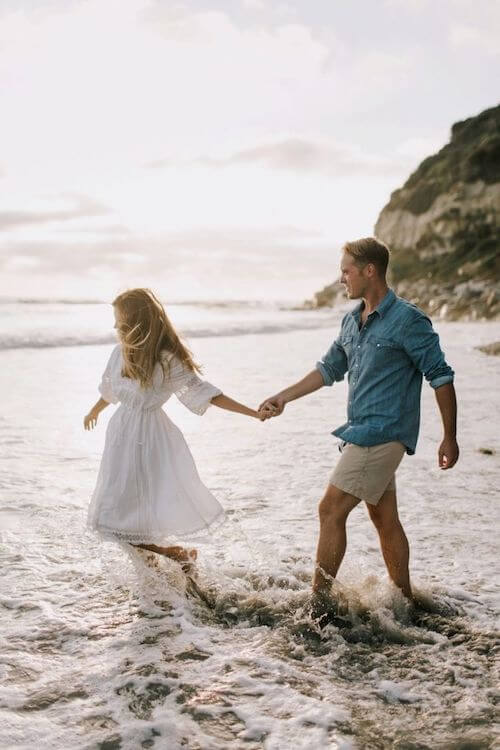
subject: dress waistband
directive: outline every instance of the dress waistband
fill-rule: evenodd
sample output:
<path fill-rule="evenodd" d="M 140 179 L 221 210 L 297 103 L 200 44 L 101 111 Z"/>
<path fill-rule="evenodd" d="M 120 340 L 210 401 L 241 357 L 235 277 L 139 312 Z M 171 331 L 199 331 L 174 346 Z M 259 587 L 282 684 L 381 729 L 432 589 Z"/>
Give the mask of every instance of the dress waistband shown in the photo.
<path fill-rule="evenodd" d="M 121 407 L 125 410 L 131 412 L 140 412 L 138 413 L 144 412 L 146 413 L 156 411 L 162 408 L 163 404 L 151 405 L 138 405 L 128 404 L 124 402 L 121 402 Z"/>

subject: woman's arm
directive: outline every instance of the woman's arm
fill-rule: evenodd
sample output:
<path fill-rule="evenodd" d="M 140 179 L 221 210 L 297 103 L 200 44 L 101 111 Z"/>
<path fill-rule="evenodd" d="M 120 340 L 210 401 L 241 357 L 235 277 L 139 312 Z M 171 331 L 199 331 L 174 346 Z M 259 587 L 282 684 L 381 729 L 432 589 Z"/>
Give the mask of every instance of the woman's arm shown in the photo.
<path fill-rule="evenodd" d="M 98 417 L 101 411 L 107 407 L 110 404 L 101 397 L 98 402 L 94 405 L 87 415 L 84 418 L 84 429 L 89 430 L 94 429 L 97 423 Z"/>
<path fill-rule="evenodd" d="M 243 404 L 221 393 L 220 395 L 216 396 L 211 399 L 212 404 L 220 408 L 234 412 L 240 413 L 245 415 L 263 420 L 258 411 L 251 409 Z"/>

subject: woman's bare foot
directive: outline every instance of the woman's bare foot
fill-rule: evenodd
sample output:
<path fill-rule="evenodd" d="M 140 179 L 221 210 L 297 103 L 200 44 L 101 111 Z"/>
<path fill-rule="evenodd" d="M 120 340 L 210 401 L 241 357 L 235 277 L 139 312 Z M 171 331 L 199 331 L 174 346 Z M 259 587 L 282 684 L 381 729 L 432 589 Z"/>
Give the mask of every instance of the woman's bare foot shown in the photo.
<path fill-rule="evenodd" d="M 181 546 L 175 546 L 161 547 L 154 545 L 141 544 L 136 546 L 167 557 L 179 563 L 185 573 L 189 573 L 193 571 L 194 564 L 198 555 L 196 548 L 188 549 L 184 548 Z"/>
<path fill-rule="evenodd" d="M 184 573 L 188 574 L 192 573 L 198 554 L 196 548 L 188 549 L 178 546 L 171 546 L 169 547 L 162 548 L 162 554 L 179 563 Z"/>

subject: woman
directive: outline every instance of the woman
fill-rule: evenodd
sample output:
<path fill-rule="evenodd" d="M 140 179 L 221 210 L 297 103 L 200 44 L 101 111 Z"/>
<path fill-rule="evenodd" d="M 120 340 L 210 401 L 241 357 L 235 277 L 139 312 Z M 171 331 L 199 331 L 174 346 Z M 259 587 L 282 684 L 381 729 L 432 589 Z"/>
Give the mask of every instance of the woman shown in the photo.
<path fill-rule="evenodd" d="M 159 300 L 150 290 L 140 288 L 126 291 L 113 301 L 119 343 L 112 352 L 99 387 L 101 397 L 84 418 L 84 429 L 94 429 L 101 411 L 111 403 L 121 403 L 108 424 L 104 450 L 95 489 L 89 508 L 88 526 L 99 533 L 169 557 L 188 568 L 196 556 L 196 550 L 188 550 L 171 542 L 211 530 L 225 518 L 223 508 L 201 481 L 190 451 L 181 432 L 161 408 L 173 393 L 192 412 L 203 415 L 210 404 L 264 421 L 270 415 L 270 411 L 260 413 L 224 395 L 221 390 L 200 378 L 201 369 L 177 334 Z"/>

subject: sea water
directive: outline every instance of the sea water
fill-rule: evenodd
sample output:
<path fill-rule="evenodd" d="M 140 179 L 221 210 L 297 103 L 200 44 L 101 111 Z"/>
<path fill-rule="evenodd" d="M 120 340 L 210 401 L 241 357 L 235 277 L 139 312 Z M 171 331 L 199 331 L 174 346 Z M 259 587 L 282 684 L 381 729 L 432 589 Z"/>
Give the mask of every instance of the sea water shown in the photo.
<path fill-rule="evenodd" d="M 361 504 L 348 520 L 348 548 L 335 591 L 347 604 L 344 619 L 322 628 L 309 617 L 308 604 L 318 526 L 317 506 L 339 454 L 331 430 L 345 420 L 346 385 L 342 382 L 288 405 L 282 417 L 263 423 L 211 407 L 200 419 L 173 399 L 164 407 L 186 436 L 202 478 L 226 508 L 227 524 L 199 544 L 198 580 L 194 589 L 175 563 L 162 559 L 155 565 L 124 546 L 103 543 L 85 530 L 86 509 L 95 481 L 111 406 L 102 414 L 95 432 L 83 431 L 83 417 L 98 397 L 96 387 L 113 344 L 111 309 L 103 304 L 23 301 L 4 304 L 0 332 L 0 388 L 4 398 L 0 419 L 0 563 L 0 747 L 5 748 L 118 748 L 316 750 L 323 748 L 447 749 L 495 748 L 494 711 L 499 692 L 495 664 L 499 594 L 498 514 L 500 406 L 498 396 L 500 360 L 480 353 L 475 346 L 500 339 L 499 323 L 442 323 L 437 326 L 448 359 L 456 371 L 461 459 L 452 471 L 437 469 L 440 422 L 432 391 L 424 382 L 421 435 L 416 456 L 404 458 L 397 477 L 400 514 L 410 541 L 413 585 L 425 611 L 417 620 L 387 578 L 376 534 Z M 232 396 L 252 406 L 303 376 L 326 350 L 337 332 L 342 312 L 333 310 L 308 313 L 246 303 L 179 306 L 169 311 L 204 368 L 205 377 Z"/>

